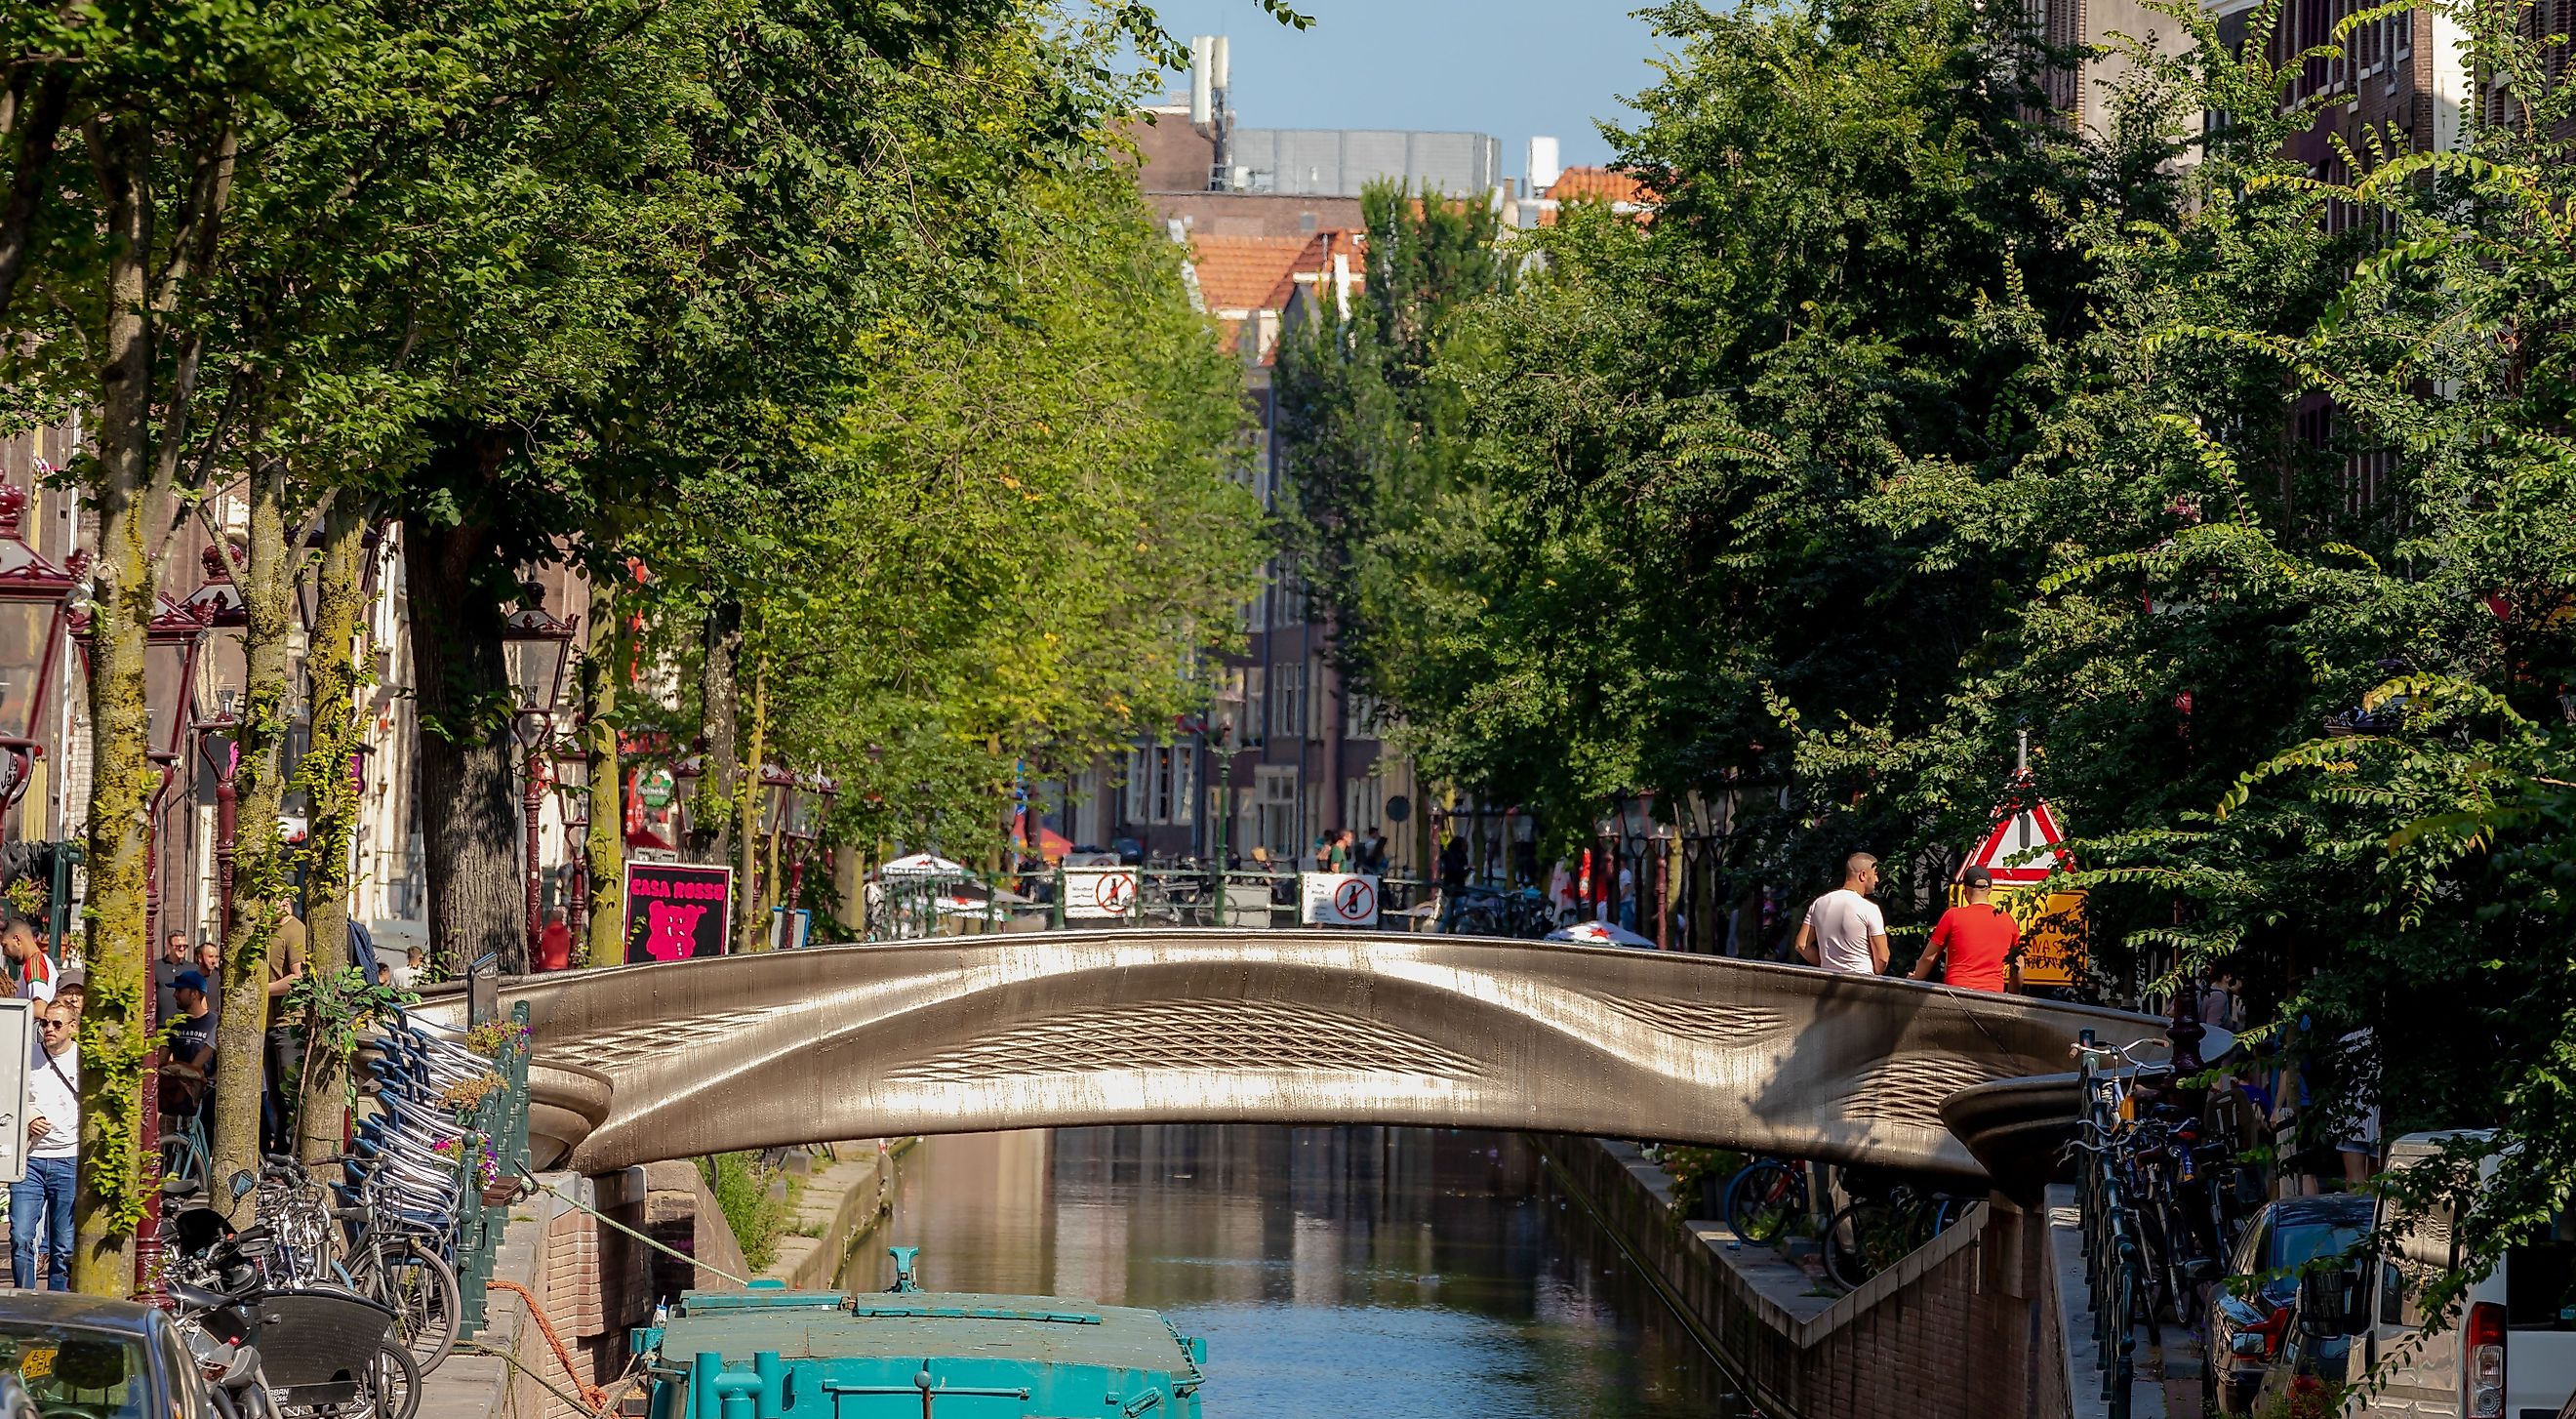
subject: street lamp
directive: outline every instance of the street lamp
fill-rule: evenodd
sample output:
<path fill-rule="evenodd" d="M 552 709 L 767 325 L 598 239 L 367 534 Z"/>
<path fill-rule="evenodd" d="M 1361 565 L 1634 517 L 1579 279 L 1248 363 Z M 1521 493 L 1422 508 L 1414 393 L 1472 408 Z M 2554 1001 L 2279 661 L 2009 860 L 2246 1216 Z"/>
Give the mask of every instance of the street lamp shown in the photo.
<path fill-rule="evenodd" d="M 247 691 L 246 649 L 247 611 L 230 570 L 228 549 L 223 545 L 209 545 L 203 552 L 204 583 L 181 604 L 207 626 L 206 647 L 194 664 L 190 687 L 190 728 L 197 738 L 197 752 L 215 779 L 217 807 L 215 852 L 219 892 L 218 937 L 228 937 L 231 923 L 237 824 L 237 782 L 240 717 Z"/>
<path fill-rule="evenodd" d="M 43 753 L 40 732 L 72 592 L 79 583 L 87 558 L 75 553 L 71 569 L 56 567 L 22 538 L 22 520 L 29 495 L 12 484 L 0 483 L 0 748 L 7 755 L 0 763 L 0 823 L 24 794 L 34 759 Z"/>
<path fill-rule="evenodd" d="M 589 888 L 586 834 L 592 806 L 587 777 L 587 756 L 578 745 L 567 741 L 555 749 L 553 785 L 566 836 L 566 862 L 572 867 L 567 918 L 576 944 L 586 939 L 587 908 Z"/>
<path fill-rule="evenodd" d="M 704 756 L 694 754 L 678 760 L 672 767 L 675 838 L 674 846 L 694 853 L 697 849 L 695 838 L 697 828 L 694 807 L 696 788 L 704 773 Z"/>
<path fill-rule="evenodd" d="M 522 582 L 520 606 L 506 618 L 502 635 L 505 663 L 515 700 L 511 732 L 521 747 L 526 783 L 523 798 L 525 841 L 524 877 L 526 946 L 530 961 L 536 957 L 541 933 L 540 829 L 546 774 L 544 748 L 551 740 L 565 667 L 578 624 L 545 610 L 543 584 L 532 578 Z"/>
<path fill-rule="evenodd" d="M 810 844 L 819 841 L 828 825 L 831 801 L 837 795 L 837 783 L 820 772 L 800 778 L 789 809 L 785 831 L 787 836 L 798 843 Z M 788 905 L 792 911 L 801 899 L 801 888 L 804 860 L 802 853 L 790 849 Z"/>
<path fill-rule="evenodd" d="M 791 813 L 799 781 L 796 775 L 778 766 L 764 764 L 760 771 L 762 794 L 757 829 L 763 838 L 776 836 Z"/>
<path fill-rule="evenodd" d="M 147 944 L 158 939 L 161 903 L 159 846 L 162 819 L 179 754 L 179 741 L 192 717 L 181 708 L 192 687 L 194 669 L 209 628 L 209 613 L 159 597 L 157 613 L 147 625 L 144 672 L 147 715 L 147 756 L 161 772 L 149 806 L 145 893 Z M 156 1292 L 162 1245 L 160 1238 L 161 1200 L 157 1189 L 146 1189 L 144 1213 L 135 1232 L 138 1275 Z M 141 1082 L 138 1145 L 145 1159 L 157 1159 L 159 1148 L 159 1073 L 162 1053 L 156 1047 L 146 1061 Z M 143 1007 L 145 1022 L 158 1032 L 158 990 L 146 990 Z"/>

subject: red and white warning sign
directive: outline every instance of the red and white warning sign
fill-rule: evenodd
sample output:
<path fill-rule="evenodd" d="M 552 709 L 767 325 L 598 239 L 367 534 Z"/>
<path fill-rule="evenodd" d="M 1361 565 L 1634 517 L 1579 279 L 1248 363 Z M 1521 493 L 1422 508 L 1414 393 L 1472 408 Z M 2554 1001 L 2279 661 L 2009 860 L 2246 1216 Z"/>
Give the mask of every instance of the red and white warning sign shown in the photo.
<path fill-rule="evenodd" d="M 1302 874 L 1302 920 L 1304 924 L 1373 929 L 1379 921 L 1379 879 L 1372 875 L 1319 873 Z"/>
<path fill-rule="evenodd" d="M 1985 867 L 1997 884 L 2028 884 L 2043 881 L 2057 864 L 2073 866 L 2062 846 L 2064 836 L 2046 801 L 2033 798 L 2026 807 L 2007 807 L 2006 814 L 1969 859 L 1969 865 Z"/>
<path fill-rule="evenodd" d="M 1137 890 L 1138 874 L 1134 868 L 1069 868 L 1064 871 L 1064 916 L 1068 919 L 1126 919 L 1132 910 Z"/>

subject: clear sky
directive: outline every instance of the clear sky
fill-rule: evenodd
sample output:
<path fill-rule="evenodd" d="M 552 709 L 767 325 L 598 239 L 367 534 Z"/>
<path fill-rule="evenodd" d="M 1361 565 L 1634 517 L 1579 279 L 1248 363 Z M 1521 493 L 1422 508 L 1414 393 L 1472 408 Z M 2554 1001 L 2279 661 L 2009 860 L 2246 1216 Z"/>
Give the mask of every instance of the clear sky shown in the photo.
<path fill-rule="evenodd" d="M 1630 121 L 1634 115 L 1620 99 L 1652 86 L 1658 76 L 1648 62 L 1660 51 L 1646 24 L 1630 15 L 1632 0 L 1295 0 L 1294 7 L 1316 20 L 1303 32 L 1282 27 L 1250 0 L 1157 0 L 1155 8 L 1167 31 L 1179 36 L 1222 33 L 1230 37 L 1232 97 L 1238 126 L 1254 128 L 1362 128 L 1482 132 L 1499 138 L 1506 175 L 1524 177 L 1526 142 L 1531 135 L 1557 136 L 1564 165 L 1600 164 L 1612 155 L 1595 127 L 1597 120 Z M 1186 76 L 1172 81 L 1175 93 L 1186 93 Z"/>

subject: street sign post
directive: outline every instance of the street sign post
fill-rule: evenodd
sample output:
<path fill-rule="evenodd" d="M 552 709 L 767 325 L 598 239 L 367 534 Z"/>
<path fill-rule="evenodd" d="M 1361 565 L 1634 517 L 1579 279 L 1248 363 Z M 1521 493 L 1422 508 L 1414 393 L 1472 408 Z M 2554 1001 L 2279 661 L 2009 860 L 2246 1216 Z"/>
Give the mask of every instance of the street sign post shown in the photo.
<path fill-rule="evenodd" d="M 1068 920 L 1126 920 L 1134 910 L 1139 874 L 1135 868 L 1069 868 L 1063 870 L 1064 885 L 1063 914 Z"/>
<path fill-rule="evenodd" d="M 1373 875 L 1324 873 L 1306 873 L 1301 876 L 1301 921 L 1305 924 L 1357 929 L 1374 929 L 1379 917 L 1379 878 Z"/>
<path fill-rule="evenodd" d="M 2085 894 L 2080 891 L 2040 892 L 2038 887 L 2058 865 L 2073 866 L 2063 846 L 2064 834 L 2047 802 L 2034 795 L 2022 803 L 2007 803 L 1997 823 L 1970 858 L 1968 865 L 1986 868 L 1995 884 L 1996 902 L 2013 915 L 2022 930 L 2021 980 L 2024 988 L 2070 988 L 2083 982 L 2088 960 Z M 1963 889 L 1952 888 L 1953 905 L 1965 901 Z M 2027 788 L 2026 771 L 2016 777 L 2017 790 Z"/>
<path fill-rule="evenodd" d="M 629 964 L 697 959 L 725 955 L 731 939 L 735 871 L 727 866 L 629 861 L 626 866 L 625 899 L 627 930 L 625 959 Z"/>

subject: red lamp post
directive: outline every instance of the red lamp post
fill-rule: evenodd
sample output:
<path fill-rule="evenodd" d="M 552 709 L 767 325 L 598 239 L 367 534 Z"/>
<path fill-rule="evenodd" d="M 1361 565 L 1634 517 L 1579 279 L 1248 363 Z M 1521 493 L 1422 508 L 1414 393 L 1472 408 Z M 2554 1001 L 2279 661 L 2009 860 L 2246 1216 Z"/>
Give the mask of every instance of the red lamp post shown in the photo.
<path fill-rule="evenodd" d="M 521 606 L 507 617 L 502 637 L 505 659 L 516 700 L 511 730 L 521 748 L 526 782 L 523 799 L 525 826 L 524 860 L 526 950 L 531 962 L 536 958 L 541 931 L 541 817 L 546 785 L 546 746 L 553 740 L 553 725 L 571 645 L 578 631 L 577 621 L 558 618 L 544 608 L 542 584 L 532 578 L 522 583 Z"/>
<path fill-rule="evenodd" d="M 192 729 L 197 741 L 197 754 L 215 780 L 217 804 L 215 850 L 218 886 L 218 939 L 228 939 L 231 926 L 237 822 L 237 783 L 240 717 L 247 696 L 246 632 L 249 618 L 229 566 L 226 547 L 208 546 L 202 555 L 206 582 L 182 604 L 208 628 L 207 651 L 196 660 L 191 678 Z"/>
<path fill-rule="evenodd" d="M 799 779 L 789 811 L 785 831 L 791 841 L 810 844 L 819 841 L 828 823 L 831 802 L 837 793 L 837 783 L 820 772 Z M 804 860 L 802 853 L 790 848 L 788 906 L 793 911 L 800 900 Z"/>
<path fill-rule="evenodd" d="M 43 754 L 41 735 L 48 694 L 58 667 L 71 594 L 81 581 L 87 557 L 76 553 L 69 568 L 56 567 L 22 538 L 22 523 L 28 495 L 13 484 L 0 483 L 0 835 L 5 835 L 5 814 L 23 798 L 34 760 Z"/>
<path fill-rule="evenodd" d="M 566 837 L 566 861 L 572 868 L 567 919 L 577 953 L 586 939 L 589 880 L 585 837 L 591 811 L 591 796 L 587 782 L 587 758 L 578 745 L 566 744 L 558 747 L 554 755 L 553 785 Z"/>

